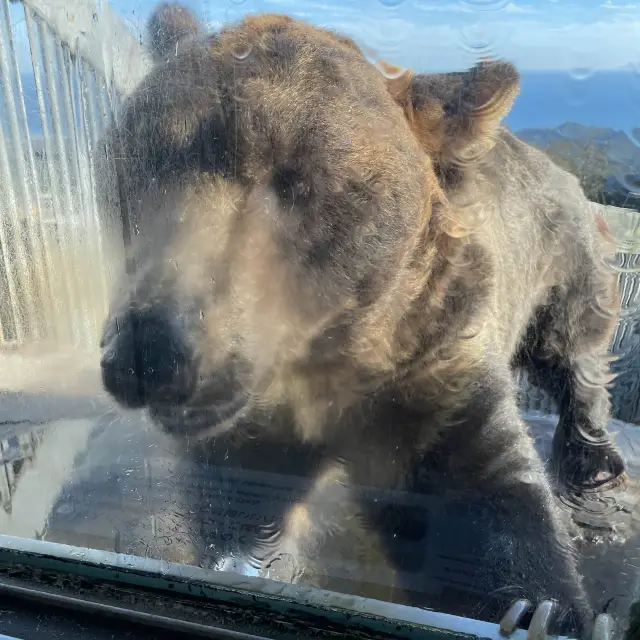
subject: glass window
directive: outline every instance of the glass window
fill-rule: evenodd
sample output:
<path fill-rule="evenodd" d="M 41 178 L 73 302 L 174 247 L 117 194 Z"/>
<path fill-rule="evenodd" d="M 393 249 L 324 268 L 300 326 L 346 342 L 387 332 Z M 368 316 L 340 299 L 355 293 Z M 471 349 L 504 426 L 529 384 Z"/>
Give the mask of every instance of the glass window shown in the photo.
<path fill-rule="evenodd" d="M 598 640 L 634 637 L 633 605 L 640 597 L 640 535 L 637 506 L 640 440 L 638 244 L 640 240 L 640 4 L 625 0 L 304 0 L 238 0 L 157 4 L 151 0 L 6 0 L 0 6 L 0 523 L 0 544 L 27 554 L 57 554 L 89 567 L 113 566 L 251 593 L 276 595 L 293 603 L 489 637 L 524 631 Z"/>

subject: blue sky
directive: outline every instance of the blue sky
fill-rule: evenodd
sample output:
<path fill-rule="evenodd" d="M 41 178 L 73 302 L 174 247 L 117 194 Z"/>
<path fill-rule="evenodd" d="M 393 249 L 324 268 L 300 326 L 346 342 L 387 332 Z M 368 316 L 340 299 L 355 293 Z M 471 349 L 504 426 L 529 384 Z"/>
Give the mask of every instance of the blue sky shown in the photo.
<path fill-rule="evenodd" d="M 443 0 L 186 0 L 214 28 L 229 20 L 236 20 L 248 12 L 273 11 L 288 13 L 318 24 L 343 30 L 379 55 L 400 64 L 422 70 L 446 70 L 470 66 L 480 55 L 503 56 L 515 62 L 522 69 L 552 69 L 573 70 L 578 73 L 631 66 L 640 71 L 640 0 Z M 135 31 L 144 33 L 144 22 L 155 4 L 155 0 L 111 0 L 110 4 L 123 16 Z"/>
<path fill-rule="evenodd" d="M 372 54 L 421 71 L 442 71 L 469 67 L 481 56 L 504 57 L 516 63 L 521 70 L 563 70 L 572 72 L 578 77 L 599 70 L 630 68 L 637 72 L 640 88 L 640 0 L 288 0 L 186 0 L 214 30 L 227 21 L 234 21 L 249 12 L 273 11 L 287 13 L 321 25 L 341 30 L 353 36 L 359 44 L 371 50 Z M 125 20 L 135 34 L 143 38 L 145 22 L 157 0 L 102 0 L 108 2 Z M 28 49 L 20 5 L 11 5 L 11 11 L 17 19 L 16 32 L 21 66 L 28 67 Z"/>

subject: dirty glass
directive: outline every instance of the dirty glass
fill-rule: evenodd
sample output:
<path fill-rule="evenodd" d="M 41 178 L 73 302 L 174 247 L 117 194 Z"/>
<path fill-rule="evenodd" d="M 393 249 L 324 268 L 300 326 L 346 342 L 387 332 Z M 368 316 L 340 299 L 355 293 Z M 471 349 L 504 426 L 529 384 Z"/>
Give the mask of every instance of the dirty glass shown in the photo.
<path fill-rule="evenodd" d="M 508 631 L 519 625 L 580 637 L 633 635 L 632 605 L 640 593 L 640 539 L 637 505 L 640 440 L 638 269 L 640 209 L 640 5 L 631 0 L 232 0 L 157 7 L 154 0 L 2 0 L 0 21 L 0 534 L 200 567 L 213 579 L 221 572 L 307 586 L 497 623 Z"/>

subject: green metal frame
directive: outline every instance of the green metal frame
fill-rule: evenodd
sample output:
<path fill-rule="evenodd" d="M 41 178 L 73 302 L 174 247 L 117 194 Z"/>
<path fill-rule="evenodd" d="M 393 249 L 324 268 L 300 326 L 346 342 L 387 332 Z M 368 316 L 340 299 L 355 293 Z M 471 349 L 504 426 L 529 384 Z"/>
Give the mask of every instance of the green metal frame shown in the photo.
<path fill-rule="evenodd" d="M 90 602 L 93 589 L 127 590 L 127 602 L 131 602 L 132 594 L 140 594 L 141 602 L 169 598 L 189 604 L 195 609 L 207 608 L 215 625 L 246 632 L 241 621 L 251 614 L 251 633 L 258 631 L 268 638 L 309 637 L 388 638 L 414 638 L 424 640 L 450 640 L 480 638 L 491 640 L 504 640 L 497 625 L 476 620 L 355 596 L 225 572 L 208 571 L 195 567 L 36 540 L 0 535 L 0 592 L 20 584 L 52 593 L 52 589 Z M 509 637 L 513 640 L 526 640 L 526 631 L 518 630 Z"/>

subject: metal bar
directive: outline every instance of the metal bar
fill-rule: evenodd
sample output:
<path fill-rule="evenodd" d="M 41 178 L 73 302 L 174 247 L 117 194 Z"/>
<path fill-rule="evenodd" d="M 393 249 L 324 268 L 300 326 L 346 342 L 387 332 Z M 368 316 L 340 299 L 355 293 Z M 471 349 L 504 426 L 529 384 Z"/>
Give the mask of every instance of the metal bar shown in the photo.
<path fill-rule="evenodd" d="M 74 171 L 76 178 L 78 200 L 80 201 L 79 218 L 86 232 L 82 247 L 78 246 L 77 251 L 82 250 L 82 260 L 87 262 L 88 269 L 82 269 L 86 277 L 82 278 L 87 295 L 83 296 L 86 302 L 83 306 L 87 331 L 85 338 L 89 347 L 93 343 L 97 344 L 98 312 L 93 294 L 95 290 L 105 288 L 94 285 L 94 268 L 100 272 L 100 284 L 103 280 L 103 265 L 99 260 L 99 233 L 94 223 L 96 215 L 93 206 L 89 150 L 82 104 L 83 99 L 77 61 L 73 59 L 69 48 L 64 44 L 57 49 L 61 55 L 67 92 L 69 96 L 70 110 L 69 115 L 73 123 L 73 143 L 72 154 Z"/>
<path fill-rule="evenodd" d="M 20 281 L 11 258 L 14 253 L 13 242 L 16 235 L 15 223 L 18 216 L 18 212 L 13 184 L 5 136 L 0 134 L 0 195 L 4 195 L 3 201 L 8 210 L 7 215 L 3 215 L 0 221 L 0 241 L 2 245 L 2 252 L 10 298 L 15 337 L 18 342 L 23 342 L 29 330 L 25 330 L 25 313 L 22 307 L 19 294 L 20 286 Z M 17 252 L 15 263 L 18 271 L 22 265 L 22 271 L 26 270 L 24 252 Z"/>
<path fill-rule="evenodd" d="M 119 93 L 117 89 L 117 84 L 113 76 L 110 78 L 105 78 L 105 88 L 109 103 L 110 107 L 110 112 L 115 117 L 117 122 L 117 115 L 119 110 L 120 104 L 120 97 Z"/>
<path fill-rule="evenodd" d="M 54 36 L 48 27 L 39 20 L 37 20 L 46 87 L 51 113 L 53 136 L 57 153 L 56 164 L 53 175 L 60 179 L 62 207 L 71 217 L 76 210 L 74 201 L 69 163 L 62 125 L 63 117 L 60 106 L 60 98 L 57 86 L 53 60 Z M 73 319 L 74 312 L 81 306 L 78 283 L 78 273 L 75 267 L 75 260 L 72 260 L 66 275 L 70 282 L 74 293 L 73 300 L 70 310 L 70 326 L 72 338 L 75 344 L 81 344 L 83 336 Z M 75 225 L 71 223 L 71 230 L 69 234 L 60 225 L 61 219 L 57 219 L 59 237 L 63 252 L 67 254 L 70 234 L 72 243 L 78 241 Z M 73 257 L 73 246 L 68 254 Z"/>
<path fill-rule="evenodd" d="M 96 117 L 92 99 L 93 95 L 88 81 L 90 77 L 90 71 L 86 62 L 79 57 L 76 60 L 80 90 L 80 112 L 82 120 L 82 132 L 86 161 L 86 173 L 88 182 L 90 214 L 89 220 L 97 247 L 97 265 L 100 275 L 100 308 L 93 311 L 101 317 L 95 317 L 96 329 L 107 314 L 109 289 L 107 284 L 105 255 L 103 243 L 104 230 L 100 218 L 96 189 L 94 156 L 98 142 L 98 136 Z"/>
<path fill-rule="evenodd" d="M 13 272 L 8 253 L 9 247 L 8 240 L 3 221 L 0 218 L 0 243 L 2 250 L 3 267 L 6 277 L 9 297 L 11 316 L 11 320 L 14 332 L 19 324 L 19 317 L 17 314 L 18 307 L 17 300 L 17 289 L 15 284 Z M 2 316 L 0 316 L 0 338 L 4 344 L 7 336 Z M 4 161 L 1 159 L 5 156 L 0 148 L 0 170 L 4 175 Z M 6 193 L 4 197 L 11 198 L 10 194 Z M 0 186 L 0 197 L 4 192 Z M 4 182 L 8 185 L 8 181 L 5 176 Z M 0 199 L 0 204 L 2 203 L 2 199 Z"/>
<path fill-rule="evenodd" d="M 67 135 L 63 140 L 70 181 L 72 187 L 71 196 L 74 203 L 73 216 L 70 209 L 70 237 L 72 245 L 72 251 L 76 259 L 75 270 L 77 280 L 86 292 L 88 286 L 86 268 L 80 266 L 77 261 L 81 245 L 79 231 L 80 224 L 83 222 L 84 206 L 78 162 L 78 153 L 77 126 L 74 118 L 72 86 L 70 74 L 71 69 L 66 60 L 65 51 L 67 44 L 61 42 L 56 38 L 52 38 L 58 75 L 61 85 L 61 101 L 59 114 L 64 120 Z M 78 329 L 80 338 L 77 345 L 89 343 L 96 329 L 92 325 L 86 295 L 81 295 L 79 300 L 80 304 L 76 308 L 81 322 Z"/>
<path fill-rule="evenodd" d="M 50 129 L 45 100 L 45 91 L 40 70 L 39 59 L 44 63 L 44 49 L 41 37 L 40 26 L 35 20 L 32 11 L 25 7 L 25 19 L 31 54 L 35 85 L 43 132 L 46 163 L 49 178 L 54 222 L 54 238 L 58 247 L 58 254 L 63 266 L 66 298 L 66 309 L 68 317 L 72 313 L 76 297 L 71 279 L 71 264 L 64 243 L 58 234 L 58 226 L 62 217 L 63 207 L 60 196 L 58 174 L 58 169 L 54 160 L 55 156 L 55 151 L 53 143 L 53 135 Z M 64 325 L 64 329 L 57 336 L 66 340 L 72 340 L 73 336 L 69 326 Z M 56 310 L 58 319 L 62 317 L 60 296 L 53 296 L 58 304 Z M 47 236 L 47 231 L 43 228 L 43 233 Z M 52 278 L 55 271 L 52 266 Z"/>
<path fill-rule="evenodd" d="M 94 313 L 106 317 L 108 290 L 105 268 L 105 259 L 103 243 L 103 231 L 99 215 L 95 179 L 95 165 L 93 161 L 95 150 L 98 140 L 98 135 L 91 91 L 87 79 L 87 63 L 78 56 L 76 59 L 77 75 L 79 82 L 79 101 L 81 125 L 80 136 L 83 144 L 81 157 L 84 161 L 84 179 L 86 180 L 88 217 L 89 226 L 96 245 L 96 251 L 93 255 L 97 258 L 97 266 L 100 276 L 100 294 L 101 309 L 94 308 Z M 95 317 L 96 331 L 99 323 L 98 317 Z"/>
<path fill-rule="evenodd" d="M 106 616 L 117 620 L 160 629 L 164 631 L 170 630 L 180 634 L 184 634 L 216 640 L 268 640 L 268 638 L 198 623 L 141 611 L 129 607 L 117 606 L 68 595 L 55 593 L 47 590 L 29 588 L 2 581 L 0 585 L 0 593 L 4 598 L 11 597 L 30 600 L 42 604 L 89 614 Z"/>
<path fill-rule="evenodd" d="M 97 77 L 96 75 L 95 79 L 99 97 L 99 103 L 101 111 L 102 121 L 104 130 L 110 125 L 113 120 L 114 111 L 111 105 L 111 99 L 108 92 L 106 83 L 102 77 Z"/>

